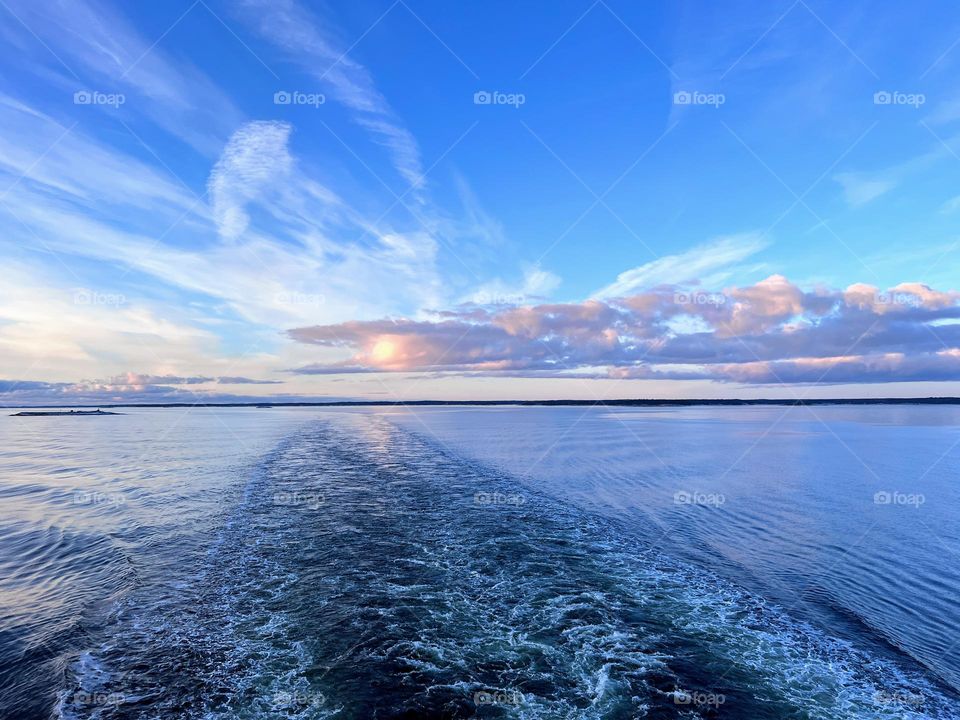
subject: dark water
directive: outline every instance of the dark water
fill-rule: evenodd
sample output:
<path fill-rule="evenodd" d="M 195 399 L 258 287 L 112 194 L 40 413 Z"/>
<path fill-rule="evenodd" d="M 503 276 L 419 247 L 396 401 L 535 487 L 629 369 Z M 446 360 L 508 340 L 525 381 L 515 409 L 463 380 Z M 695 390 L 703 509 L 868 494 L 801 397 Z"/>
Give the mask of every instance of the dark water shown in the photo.
<path fill-rule="evenodd" d="M 486 409 L 396 416 L 396 421 L 413 430 L 439 439 L 460 454 L 479 458 L 530 485 L 592 513 L 614 517 L 675 558 L 711 570 L 789 609 L 791 614 L 826 628 L 832 635 L 871 646 L 873 652 L 910 656 L 955 689 L 960 683 L 960 408 L 927 406 L 871 407 L 833 407 L 807 408 L 767 407 L 728 408 L 635 409 L 624 412 L 570 408 L 511 410 Z"/>
<path fill-rule="evenodd" d="M 646 442 L 674 452 L 667 470 L 634 466 L 642 444 L 617 442 L 614 419 L 576 409 L 395 415 L 365 412 L 235 411 L 184 417 L 172 426 L 166 410 L 125 416 L 109 436 L 65 419 L 56 431 L 4 424 L 0 649 L 3 717 L 132 718 L 331 718 L 506 717 L 551 718 L 959 718 L 949 659 L 940 665 L 882 638 L 866 604 L 861 615 L 822 610 L 817 602 L 786 603 L 788 582 L 762 576 L 771 533 L 783 532 L 783 571 L 797 567 L 808 546 L 840 546 L 841 532 L 790 536 L 786 521 L 768 508 L 765 522 L 743 514 L 728 478 L 750 484 L 734 470 L 715 483 L 697 469 L 698 459 L 737 451 L 727 422 L 713 427 L 713 451 L 701 417 L 655 418 Z M 956 567 L 931 543 L 903 553 L 925 553 L 943 569 L 935 581 L 919 573 L 920 590 L 893 600 L 916 625 L 900 628 L 906 638 L 922 637 L 937 614 L 947 642 L 957 639 Z M 749 462 L 758 498 L 797 482 L 782 458 L 774 477 L 761 477 L 763 452 Z M 808 522 L 857 525 L 841 504 L 820 509 L 839 517 Z M 658 525 L 678 511 L 681 528 L 669 543 Z M 737 546 L 749 525 L 757 526 L 737 561 L 720 550 Z M 879 566 L 855 573 L 883 589 L 888 581 Z M 920 511 L 935 503 L 927 497 L 920 508 L 892 500 L 885 509 Z M 839 592 L 824 565 L 821 569 L 823 592 Z M 681 479 L 669 502 L 651 501 Z M 663 428 L 686 429 L 693 447 Z M 918 431 L 927 440 L 946 424 Z M 836 479 L 832 493 L 850 492 Z"/>

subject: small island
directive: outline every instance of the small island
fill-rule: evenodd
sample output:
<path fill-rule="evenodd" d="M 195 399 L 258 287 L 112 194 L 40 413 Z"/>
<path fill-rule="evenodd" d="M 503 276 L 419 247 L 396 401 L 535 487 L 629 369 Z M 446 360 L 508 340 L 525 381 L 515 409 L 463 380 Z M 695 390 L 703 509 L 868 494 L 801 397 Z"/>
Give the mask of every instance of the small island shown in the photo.
<path fill-rule="evenodd" d="M 114 412 L 98 409 L 88 411 L 80 410 L 58 411 L 23 411 L 10 415 L 13 416 L 89 416 L 112 415 L 122 415 L 123 413 Z"/>

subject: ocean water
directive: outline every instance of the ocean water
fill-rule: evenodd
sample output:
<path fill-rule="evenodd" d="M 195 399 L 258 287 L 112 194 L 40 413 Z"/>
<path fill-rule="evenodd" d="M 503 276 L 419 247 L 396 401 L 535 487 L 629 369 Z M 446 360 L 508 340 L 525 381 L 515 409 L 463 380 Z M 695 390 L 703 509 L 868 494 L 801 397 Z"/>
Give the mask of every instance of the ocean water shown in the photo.
<path fill-rule="evenodd" d="M 464 407 L 404 409 L 132 409 L 121 417 L 0 419 L 0 718 L 960 718 L 960 463 L 960 409 L 948 407 L 652 408 L 648 409 Z"/>

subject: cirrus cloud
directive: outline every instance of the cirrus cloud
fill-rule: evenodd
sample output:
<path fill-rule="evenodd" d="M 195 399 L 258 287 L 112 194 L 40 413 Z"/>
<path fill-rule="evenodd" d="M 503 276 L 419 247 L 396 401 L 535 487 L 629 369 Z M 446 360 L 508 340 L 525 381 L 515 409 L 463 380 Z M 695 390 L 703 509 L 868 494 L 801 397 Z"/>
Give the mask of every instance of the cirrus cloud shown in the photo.
<path fill-rule="evenodd" d="M 235 132 L 227 144 L 209 179 L 208 188 L 211 198 L 213 215 L 223 239 L 234 240 L 247 229 L 250 219 L 244 207 L 278 179 L 286 175 L 294 164 L 287 148 L 291 127 L 286 123 L 267 121 L 258 121 L 248 123 Z"/>

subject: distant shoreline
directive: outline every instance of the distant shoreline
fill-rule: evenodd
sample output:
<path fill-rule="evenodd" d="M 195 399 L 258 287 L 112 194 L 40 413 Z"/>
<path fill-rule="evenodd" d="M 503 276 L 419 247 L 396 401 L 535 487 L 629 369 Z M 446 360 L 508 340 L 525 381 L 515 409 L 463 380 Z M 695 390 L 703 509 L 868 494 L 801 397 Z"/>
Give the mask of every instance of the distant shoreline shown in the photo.
<path fill-rule="evenodd" d="M 80 417 L 103 416 L 111 416 L 122 415 L 123 413 L 104 411 L 98 408 L 97 410 L 84 410 L 80 409 L 58 410 L 45 410 L 29 409 L 13 414 L 14 417 L 21 416 L 59 416 Z"/>
<path fill-rule="evenodd" d="M 928 397 L 924 398 L 883 398 L 787 399 L 766 398 L 758 399 L 613 399 L 600 401 L 559 399 L 555 400 L 436 400 L 390 401 L 383 400 L 276 402 L 269 401 L 222 403 L 213 402 L 181 403 L 132 403 L 68 405 L 60 404 L 32 405 L 8 405 L 7 409 L 75 408 L 155 408 L 230 407 L 264 409 L 287 407 L 409 407 L 452 406 L 538 406 L 663 407 L 714 406 L 812 406 L 835 405 L 960 405 L 960 397 Z"/>

